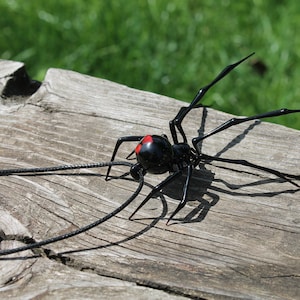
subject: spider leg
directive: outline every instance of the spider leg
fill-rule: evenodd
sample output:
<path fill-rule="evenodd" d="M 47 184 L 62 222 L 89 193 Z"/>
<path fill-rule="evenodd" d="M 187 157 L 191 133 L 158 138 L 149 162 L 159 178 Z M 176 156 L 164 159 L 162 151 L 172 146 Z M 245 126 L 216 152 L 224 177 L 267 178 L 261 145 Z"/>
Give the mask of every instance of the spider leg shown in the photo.
<path fill-rule="evenodd" d="M 187 195 L 190 183 L 191 175 L 192 177 L 192 172 L 193 170 L 192 165 L 188 165 L 187 168 L 187 175 L 185 184 L 183 190 L 183 195 L 181 200 L 174 212 L 171 215 L 168 220 L 166 224 L 168 225 L 168 224 L 177 213 L 186 205 L 187 201 Z"/>
<path fill-rule="evenodd" d="M 168 185 L 171 182 L 178 177 L 182 175 L 182 170 L 180 170 L 170 175 L 163 181 L 152 189 L 152 190 L 137 208 L 130 216 L 129 219 L 131 220 L 132 218 L 136 213 L 142 207 L 159 191 L 164 187 Z M 166 226 L 170 222 L 175 215 L 186 205 L 187 201 L 187 195 L 190 183 L 190 180 L 192 175 L 193 165 L 189 165 L 185 168 L 187 168 L 187 175 L 185 183 L 183 190 L 183 195 L 181 200 L 174 212 L 171 215 L 167 221 Z"/>
<path fill-rule="evenodd" d="M 158 192 L 164 187 L 166 186 L 175 179 L 181 175 L 182 175 L 182 170 L 179 170 L 171 174 L 165 179 L 160 183 L 153 188 L 152 190 L 142 202 L 135 210 L 130 216 L 129 219 L 131 220 L 132 218 L 136 213 L 142 207 Z"/>
<path fill-rule="evenodd" d="M 178 113 L 174 119 L 170 121 L 169 125 L 172 136 L 174 143 L 174 144 L 178 144 L 178 139 L 176 129 L 177 128 L 183 139 L 183 143 L 187 143 L 187 140 L 181 124 L 184 118 L 188 113 L 191 110 L 197 106 L 201 100 L 208 90 L 240 64 L 254 54 L 255 53 L 251 53 L 251 54 L 237 62 L 233 64 L 226 66 L 213 81 L 209 84 L 201 88 L 198 92 L 193 100 L 188 107 L 184 107 L 180 109 Z"/>
<path fill-rule="evenodd" d="M 116 155 L 119 148 L 123 142 L 128 142 L 139 141 L 145 136 L 124 136 L 126 137 L 121 137 L 117 140 L 112 156 L 110 162 L 114 161 Z M 107 172 L 105 179 L 107 182 L 110 173 L 111 167 L 112 166 L 109 166 Z M 133 153 L 133 152 L 127 156 L 127 158 L 131 156 Z"/>
<path fill-rule="evenodd" d="M 212 161 L 216 161 L 227 162 L 233 164 L 237 164 L 246 166 L 266 172 L 274 175 L 285 180 L 286 181 L 299 188 L 300 186 L 296 183 L 294 182 L 289 178 L 300 179 L 300 176 L 296 175 L 294 175 L 278 172 L 280 171 L 275 170 L 248 162 L 247 160 L 239 159 L 233 159 L 217 157 L 212 156 L 205 154 L 201 154 L 200 158 L 201 160 Z"/>
<path fill-rule="evenodd" d="M 248 117 L 233 118 L 225 122 L 205 135 L 197 137 L 192 140 L 193 145 L 199 156 L 200 152 L 197 146 L 198 143 L 203 140 L 213 135 L 229 128 L 230 127 L 249 121 L 253 120 L 266 118 L 279 116 L 287 114 L 295 113 L 299 113 L 300 109 L 296 110 L 292 110 L 285 108 L 281 109 L 264 113 Z"/>

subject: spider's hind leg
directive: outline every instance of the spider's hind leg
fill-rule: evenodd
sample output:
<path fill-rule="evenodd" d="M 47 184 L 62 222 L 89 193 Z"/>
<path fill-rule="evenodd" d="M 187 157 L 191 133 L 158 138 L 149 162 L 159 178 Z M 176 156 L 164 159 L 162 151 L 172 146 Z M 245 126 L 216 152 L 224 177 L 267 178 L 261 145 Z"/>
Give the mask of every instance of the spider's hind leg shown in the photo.
<path fill-rule="evenodd" d="M 190 183 L 190 180 L 192 176 L 193 167 L 192 165 L 188 165 L 187 168 L 187 175 L 185 183 L 183 190 L 183 193 L 182 198 L 175 210 L 171 215 L 168 220 L 166 224 L 168 225 L 168 224 L 179 211 L 186 205 L 187 201 L 187 195 Z"/>
<path fill-rule="evenodd" d="M 142 202 L 135 210 L 130 216 L 129 219 L 131 220 L 138 210 L 140 210 L 152 197 L 164 187 L 166 186 L 174 180 L 181 175 L 182 175 L 182 171 L 180 170 L 176 172 L 171 174 L 165 179 L 160 183 L 153 188 L 152 190 Z"/>
<path fill-rule="evenodd" d="M 142 207 L 158 192 L 178 177 L 182 175 L 182 170 L 178 170 L 170 175 L 164 180 L 159 184 L 152 189 L 152 190 L 142 202 L 130 216 L 129 219 L 131 220 L 132 218 L 136 213 Z M 180 202 L 175 210 L 168 219 L 166 224 L 168 224 L 179 211 L 186 205 L 187 201 L 187 195 L 190 183 L 190 180 L 192 175 L 193 167 L 192 165 L 188 165 L 187 168 L 187 176 L 183 190 L 183 193 L 182 198 Z"/>
<path fill-rule="evenodd" d="M 300 109 L 293 110 L 285 108 L 281 109 L 260 114 L 247 117 L 235 117 L 230 119 L 223 123 L 219 126 L 206 134 L 195 138 L 192 141 L 194 147 L 197 151 L 200 156 L 200 152 L 197 146 L 198 143 L 203 140 L 211 136 L 227 129 L 233 126 L 246 122 L 259 119 L 268 118 L 294 113 L 300 113 Z"/>
<path fill-rule="evenodd" d="M 291 174 L 283 173 L 281 172 L 270 168 L 255 164 L 243 159 L 234 159 L 228 158 L 216 157 L 201 153 L 200 160 L 208 162 L 212 161 L 216 161 L 225 162 L 232 164 L 236 164 L 246 166 L 255 169 L 260 170 L 264 172 L 272 174 L 286 181 L 299 188 L 300 188 L 300 187 L 297 183 L 292 180 L 294 179 L 299 180 L 300 176 Z"/>

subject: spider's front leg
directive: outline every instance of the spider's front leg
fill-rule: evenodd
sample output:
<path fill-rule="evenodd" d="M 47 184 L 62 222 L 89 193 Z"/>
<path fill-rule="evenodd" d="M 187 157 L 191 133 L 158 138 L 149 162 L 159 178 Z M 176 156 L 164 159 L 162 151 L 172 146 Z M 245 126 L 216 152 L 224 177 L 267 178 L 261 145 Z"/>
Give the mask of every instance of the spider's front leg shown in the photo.
<path fill-rule="evenodd" d="M 127 136 L 123 137 L 120 137 L 117 141 L 111 158 L 111 162 L 114 161 L 116 155 L 119 148 L 123 142 L 137 142 L 141 140 L 144 136 Z M 111 170 L 111 166 L 109 166 L 107 172 L 105 180 L 109 180 L 109 175 Z M 128 157 L 131 156 L 132 152 Z"/>
<path fill-rule="evenodd" d="M 193 100 L 190 104 L 189 106 L 181 108 L 178 113 L 174 119 L 170 121 L 169 125 L 174 144 L 178 144 L 178 139 L 176 129 L 176 127 L 179 132 L 183 140 L 183 143 L 187 143 L 187 140 L 181 124 L 182 124 L 183 120 L 188 113 L 194 108 L 200 107 L 202 106 L 200 102 L 208 90 L 212 87 L 227 75 L 235 68 L 254 54 L 255 53 L 251 53 L 251 54 L 242 59 L 235 63 L 229 65 L 224 68 L 211 83 L 201 88 L 200 89 Z"/>

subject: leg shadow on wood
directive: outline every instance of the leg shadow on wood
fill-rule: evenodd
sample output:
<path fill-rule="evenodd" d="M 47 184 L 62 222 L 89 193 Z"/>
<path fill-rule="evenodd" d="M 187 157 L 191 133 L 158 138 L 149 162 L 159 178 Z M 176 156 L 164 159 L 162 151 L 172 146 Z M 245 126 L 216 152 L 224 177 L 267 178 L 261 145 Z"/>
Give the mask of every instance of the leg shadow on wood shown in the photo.
<path fill-rule="evenodd" d="M 294 181 L 300 180 L 300 175 L 289 174 L 280 172 L 276 170 L 255 164 L 242 159 L 232 159 L 222 158 L 221 155 L 225 153 L 230 149 L 238 145 L 249 133 L 252 130 L 262 122 L 258 120 L 251 124 L 240 134 L 234 138 L 214 156 L 203 154 L 199 168 L 194 170 L 188 195 L 188 204 L 197 201 L 201 203 L 184 217 L 176 220 L 183 222 L 199 222 L 203 220 L 209 211 L 211 207 L 217 203 L 220 197 L 220 193 L 223 193 L 234 196 L 263 197 L 272 197 L 283 194 L 295 193 L 300 191 L 300 185 Z M 226 178 L 222 179 L 216 179 L 210 170 L 205 168 L 206 165 L 212 165 L 218 168 L 226 169 L 230 172 L 237 172 L 242 176 L 248 173 L 250 182 L 238 184 L 230 183 Z M 185 179 L 185 175 L 171 183 L 162 190 L 162 193 L 174 199 L 180 200 L 181 190 Z M 202 120 L 198 131 L 200 135 L 204 133 L 205 121 L 207 114 L 207 110 L 203 106 Z M 285 188 L 279 191 L 276 186 L 276 191 L 272 191 L 272 184 L 288 183 L 297 188 Z M 243 190 L 244 188 L 258 186 L 261 192 L 248 192 Z M 261 187 L 260 186 L 269 185 L 270 189 Z M 221 188 L 219 183 L 223 184 L 226 188 Z M 267 174 L 275 176 L 275 178 L 270 178 Z M 208 201 L 204 196 L 210 197 Z M 198 148 L 201 149 L 201 143 Z M 253 179 L 253 177 L 258 179 Z"/>
<path fill-rule="evenodd" d="M 189 188 L 187 198 L 188 202 L 188 211 L 193 207 L 192 211 L 189 211 L 185 217 L 177 218 L 173 218 L 171 224 L 174 224 L 176 219 L 179 223 L 184 222 L 184 223 L 191 222 L 199 222 L 203 220 L 209 211 L 211 207 L 215 205 L 218 202 L 219 198 L 217 195 L 209 192 L 208 191 L 214 179 L 214 175 L 211 171 L 207 169 L 202 165 L 200 168 L 194 169 Z M 186 174 L 182 174 L 184 175 L 175 180 L 163 189 L 162 192 L 165 195 L 173 199 L 180 201 L 182 194 L 182 188 L 186 179 Z M 183 208 L 183 212 L 186 212 L 187 208 Z"/>
<path fill-rule="evenodd" d="M 231 173 L 231 177 L 236 171 L 238 176 L 242 176 L 249 175 L 245 183 L 238 184 L 229 182 L 229 180 L 216 178 L 212 172 L 202 167 L 199 169 L 194 170 L 193 177 L 191 181 L 188 197 L 188 209 L 190 209 L 197 203 L 199 204 L 179 220 L 179 218 L 172 219 L 185 223 L 199 222 L 203 221 L 211 208 L 218 203 L 219 199 L 222 199 L 221 193 L 233 196 L 246 197 L 273 197 L 285 194 L 293 194 L 300 191 L 299 185 L 293 179 L 300 179 L 299 176 L 290 174 L 283 174 L 271 169 L 263 170 L 266 175 L 262 178 L 262 172 L 259 173 L 251 170 L 257 165 L 251 164 L 251 169 L 247 164 L 245 170 L 237 169 L 220 166 L 216 167 L 222 169 L 226 168 Z M 180 201 L 180 196 L 185 179 L 185 175 L 170 184 L 162 190 L 162 193 L 173 199 Z M 278 189 L 278 184 L 283 184 L 285 183 L 289 183 L 291 188 L 284 187 L 283 189 Z M 254 192 L 247 191 L 247 188 L 252 188 L 257 186 L 258 191 Z M 277 176 L 274 178 L 268 178 L 268 173 Z M 276 185 L 276 190 L 272 190 L 272 185 Z M 261 170 L 259 165 L 257 169 Z M 183 210 L 185 213 L 187 208 Z M 213 162 L 208 163 L 213 165 Z"/>

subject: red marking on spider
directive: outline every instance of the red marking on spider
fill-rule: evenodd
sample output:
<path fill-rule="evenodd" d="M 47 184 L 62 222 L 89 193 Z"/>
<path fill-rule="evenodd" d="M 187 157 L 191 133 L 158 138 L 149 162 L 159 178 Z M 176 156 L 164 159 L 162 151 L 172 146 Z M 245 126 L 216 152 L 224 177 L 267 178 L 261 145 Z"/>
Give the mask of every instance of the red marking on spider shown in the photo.
<path fill-rule="evenodd" d="M 153 139 L 151 135 L 146 135 L 137 146 L 135 149 L 135 153 L 138 155 L 139 154 L 141 149 L 144 144 L 148 143 L 152 143 L 153 141 Z"/>

